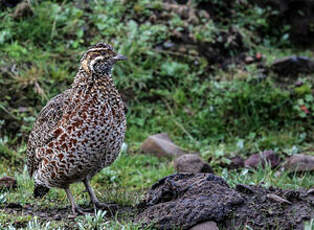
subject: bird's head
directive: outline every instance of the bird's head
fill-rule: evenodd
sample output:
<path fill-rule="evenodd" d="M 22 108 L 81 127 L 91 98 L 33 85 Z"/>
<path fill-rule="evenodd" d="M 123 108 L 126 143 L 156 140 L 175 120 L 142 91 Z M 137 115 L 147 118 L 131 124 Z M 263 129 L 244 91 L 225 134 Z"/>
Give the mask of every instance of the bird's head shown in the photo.
<path fill-rule="evenodd" d="M 122 55 L 117 53 L 113 50 L 112 46 L 104 43 L 98 43 L 95 45 L 90 47 L 83 55 L 81 59 L 81 66 L 87 73 L 92 74 L 102 75 L 106 75 L 110 74 L 113 66 L 117 61 L 128 59 L 126 57 Z"/>

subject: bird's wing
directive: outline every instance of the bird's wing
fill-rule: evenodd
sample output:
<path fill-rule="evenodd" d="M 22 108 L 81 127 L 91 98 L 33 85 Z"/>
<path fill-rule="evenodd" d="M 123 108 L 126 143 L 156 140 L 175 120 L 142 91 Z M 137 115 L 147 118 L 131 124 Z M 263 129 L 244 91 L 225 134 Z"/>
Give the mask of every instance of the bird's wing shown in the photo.
<path fill-rule="evenodd" d="M 33 126 L 33 128 L 29 136 L 27 148 L 27 161 L 28 171 L 31 177 L 33 175 L 34 171 L 38 169 L 41 160 L 35 156 L 35 152 L 36 148 L 41 147 L 48 143 L 51 139 L 51 133 L 56 127 L 61 119 L 63 115 L 65 98 L 70 94 L 71 89 L 69 89 L 64 92 L 52 98 L 41 111 L 38 116 Z"/>

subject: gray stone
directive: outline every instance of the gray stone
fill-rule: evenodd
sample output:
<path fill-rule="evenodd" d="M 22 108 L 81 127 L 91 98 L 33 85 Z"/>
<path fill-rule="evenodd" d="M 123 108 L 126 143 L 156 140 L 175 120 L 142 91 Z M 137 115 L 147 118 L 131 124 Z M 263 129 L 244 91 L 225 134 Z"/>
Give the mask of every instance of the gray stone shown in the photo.
<path fill-rule="evenodd" d="M 293 155 L 289 158 L 287 160 L 284 164 L 283 168 L 288 171 L 304 172 L 307 171 L 314 171 L 314 156 L 303 154 L 297 154 Z"/>
<path fill-rule="evenodd" d="M 245 61 L 246 64 L 250 64 L 254 62 L 254 58 L 250 56 L 246 56 L 244 61 Z"/>
<path fill-rule="evenodd" d="M 259 153 L 251 155 L 246 161 L 245 159 L 245 167 L 252 168 L 257 168 L 259 164 L 260 165 L 265 166 L 266 162 L 270 162 L 269 163 L 272 169 L 273 168 L 277 167 L 280 163 L 280 159 L 278 155 L 274 152 L 270 150 L 271 151 L 266 151 Z"/>
<path fill-rule="evenodd" d="M 186 152 L 172 142 L 167 133 L 159 133 L 161 134 L 156 134 L 148 137 L 143 143 L 141 147 L 141 152 L 145 153 L 152 154 L 158 157 L 177 157 L 187 153 Z"/>
<path fill-rule="evenodd" d="M 186 154 L 179 157 L 174 160 L 174 167 L 177 172 L 181 172 L 198 173 L 202 172 L 206 173 L 206 172 L 210 173 L 214 172 L 213 171 L 209 165 L 205 162 L 202 159 L 199 155 L 195 154 Z"/>
<path fill-rule="evenodd" d="M 218 226 L 217 226 L 216 222 L 212 221 L 206 221 L 208 222 L 204 222 L 196 225 L 189 229 L 192 230 L 219 230 Z"/>
<path fill-rule="evenodd" d="M 236 156 L 231 158 L 230 157 L 231 162 L 229 166 L 228 167 L 228 168 L 233 169 L 243 168 L 244 166 L 244 159 L 240 156 Z"/>
<path fill-rule="evenodd" d="M 290 76 L 297 76 L 297 74 L 302 73 L 310 73 L 314 72 L 314 60 L 307 57 L 299 56 L 290 56 L 278 59 L 277 59 L 272 63 L 271 69 L 276 73 L 283 76 L 283 77 Z"/>

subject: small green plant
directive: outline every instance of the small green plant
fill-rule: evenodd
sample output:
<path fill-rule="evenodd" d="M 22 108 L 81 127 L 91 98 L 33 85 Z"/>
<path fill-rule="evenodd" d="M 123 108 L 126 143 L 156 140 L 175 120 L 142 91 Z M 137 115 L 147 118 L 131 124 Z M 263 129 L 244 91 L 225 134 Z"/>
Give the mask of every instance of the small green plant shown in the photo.
<path fill-rule="evenodd" d="M 304 230 L 312 230 L 314 227 L 314 221 L 313 217 L 310 221 L 306 222 L 305 223 Z"/>
<path fill-rule="evenodd" d="M 202 42 L 206 42 L 211 43 L 215 42 L 216 35 L 218 34 L 219 30 L 215 25 L 215 23 L 211 20 L 204 25 L 193 27 L 193 31 L 196 39 Z"/>
<path fill-rule="evenodd" d="M 313 117 L 314 115 L 314 100 L 312 95 L 311 94 L 307 94 L 304 96 L 304 100 L 303 98 L 297 100 L 296 104 L 294 107 L 294 108 L 297 112 L 299 117 L 304 118 L 309 117 Z"/>
<path fill-rule="evenodd" d="M 80 222 L 78 224 L 80 230 L 91 229 L 104 229 L 104 227 L 109 223 L 105 221 L 105 219 L 106 211 L 97 210 L 97 214 L 95 210 L 95 214 L 94 216 L 90 215 L 86 215 L 85 218 L 85 222 L 84 224 Z"/>
<path fill-rule="evenodd" d="M 6 193 L 1 193 L 0 196 L 0 204 L 2 204 L 6 203 L 7 199 L 6 201 Z"/>
<path fill-rule="evenodd" d="M 32 221 L 28 222 L 26 229 L 29 230 L 47 230 L 51 229 L 50 227 L 50 223 L 49 221 L 45 223 L 40 223 L 37 217 L 34 217 L 34 219 Z"/>

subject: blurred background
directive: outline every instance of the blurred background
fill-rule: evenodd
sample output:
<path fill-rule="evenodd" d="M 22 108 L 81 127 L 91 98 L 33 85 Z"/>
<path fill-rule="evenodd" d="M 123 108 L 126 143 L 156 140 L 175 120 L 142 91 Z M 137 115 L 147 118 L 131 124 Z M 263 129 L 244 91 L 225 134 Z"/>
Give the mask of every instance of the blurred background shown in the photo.
<path fill-rule="evenodd" d="M 18 199 L 22 203 L 30 202 L 32 182 L 27 177 L 24 166 L 26 145 L 29 133 L 37 115 L 50 98 L 70 87 L 78 68 L 81 55 L 89 46 L 101 41 L 109 43 L 120 53 L 128 57 L 127 61 L 116 65 L 113 74 L 113 79 L 128 108 L 128 127 L 123 152 L 114 165 L 102 171 L 94 180 L 100 194 L 107 193 L 108 199 L 128 205 L 135 204 L 146 189 L 159 179 L 178 170 L 173 165 L 171 153 L 161 154 L 142 145 L 147 137 L 160 133 L 167 133 L 166 140 L 175 144 L 180 153 L 199 153 L 201 159 L 230 183 L 264 183 L 286 188 L 310 187 L 314 176 L 308 171 L 301 176 L 276 178 L 274 168 L 280 164 L 261 166 L 259 161 L 252 166 L 246 160 L 255 153 L 271 152 L 280 163 L 296 154 L 302 153 L 313 157 L 314 101 L 313 97 L 314 55 L 313 47 L 314 25 L 314 1 L 278 0 L 263 1 L 255 0 L 234 0 L 230 1 L 216 0 L 134 0 L 126 1 L 110 0 L 44 1 L 36 0 L 20 1 L 0 0 L 0 176 L 9 175 L 17 178 L 20 190 L 3 198 L 7 202 Z M 56 197 L 65 197 L 63 191 L 52 191 L 45 201 L 48 206 Z M 76 199 L 87 199 L 77 191 Z M 244 166 L 256 168 L 249 172 Z M 65 199 L 60 205 L 68 205 Z"/>

